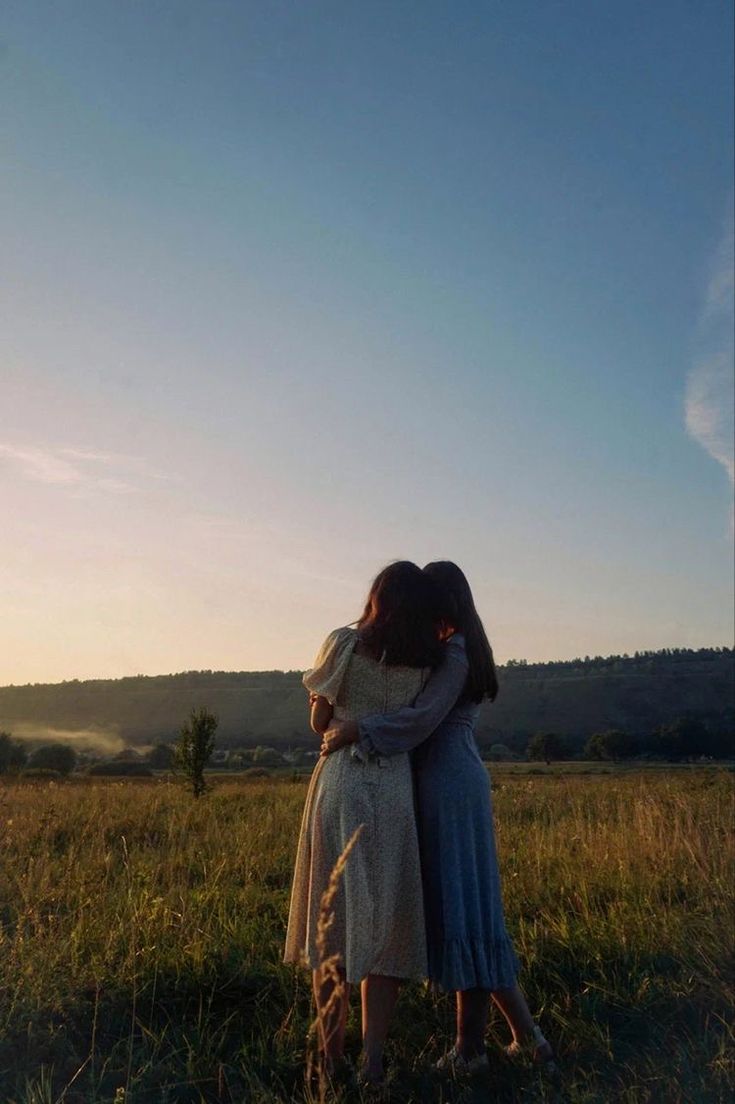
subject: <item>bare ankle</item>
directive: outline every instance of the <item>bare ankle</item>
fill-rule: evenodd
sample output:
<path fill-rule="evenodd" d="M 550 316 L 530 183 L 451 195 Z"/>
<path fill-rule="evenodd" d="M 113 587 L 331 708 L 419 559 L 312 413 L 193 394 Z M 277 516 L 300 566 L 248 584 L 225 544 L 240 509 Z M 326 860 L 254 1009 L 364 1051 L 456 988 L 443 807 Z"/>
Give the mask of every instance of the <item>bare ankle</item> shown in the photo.
<path fill-rule="evenodd" d="M 384 1072 L 382 1051 L 378 1052 L 379 1053 L 363 1051 L 361 1062 L 363 1072 L 366 1078 L 371 1081 L 382 1079 Z"/>
<path fill-rule="evenodd" d="M 463 1059 L 471 1060 L 485 1053 L 485 1048 L 484 1041 L 480 1040 L 458 1037 L 455 1046 L 456 1050 Z"/>

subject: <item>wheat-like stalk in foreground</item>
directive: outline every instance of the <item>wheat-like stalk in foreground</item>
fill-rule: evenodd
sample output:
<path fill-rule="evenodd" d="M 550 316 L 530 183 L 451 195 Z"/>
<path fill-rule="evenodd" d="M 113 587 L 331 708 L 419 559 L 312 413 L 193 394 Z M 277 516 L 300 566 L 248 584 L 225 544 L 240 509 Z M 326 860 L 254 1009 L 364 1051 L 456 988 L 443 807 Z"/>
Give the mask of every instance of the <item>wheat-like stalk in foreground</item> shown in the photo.
<path fill-rule="evenodd" d="M 340 1018 L 341 1005 L 346 998 L 346 988 L 343 974 L 341 970 L 342 956 L 338 951 L 330 955 L 326 952 L 328 935 L 335 922 L 334 902 L 347 861 L 365 826 L 361 824 L 350 837 L 332 869 L 327 887 L 322 895 L 317 925 L 316 944 L 318 957 L 317 978 L 316 1016 L 310 1030 L 319 1038 L 321 1053 L 325 1054 Z M 324 1061 L 317 1063 L 313 1051 L 310 1047 L 307 1060 L 307 1082 L 317 1070 L 318 1076 L 318 1098 L 321 1104 L 326 1098 L 328 1079 Z M 329 994 L 326 1000 L 322 1000 L 322 994 L 329 985 Z"/>

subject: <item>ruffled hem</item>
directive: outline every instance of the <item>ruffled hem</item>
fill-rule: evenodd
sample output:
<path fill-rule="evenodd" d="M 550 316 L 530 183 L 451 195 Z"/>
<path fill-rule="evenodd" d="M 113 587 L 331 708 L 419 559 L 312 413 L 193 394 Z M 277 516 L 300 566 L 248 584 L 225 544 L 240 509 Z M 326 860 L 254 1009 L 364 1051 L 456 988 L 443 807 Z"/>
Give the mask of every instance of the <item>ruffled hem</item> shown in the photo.
<path fill-rule="evenodd" d="M 475 988 L 494 990 L 513 987 L 516 983 L 520 965 L 509 938 L 487 942 L 480 939 L 458 939 L 446 940 L 437 947 L 429 947 L 429 979 L 447 992 Z"/>

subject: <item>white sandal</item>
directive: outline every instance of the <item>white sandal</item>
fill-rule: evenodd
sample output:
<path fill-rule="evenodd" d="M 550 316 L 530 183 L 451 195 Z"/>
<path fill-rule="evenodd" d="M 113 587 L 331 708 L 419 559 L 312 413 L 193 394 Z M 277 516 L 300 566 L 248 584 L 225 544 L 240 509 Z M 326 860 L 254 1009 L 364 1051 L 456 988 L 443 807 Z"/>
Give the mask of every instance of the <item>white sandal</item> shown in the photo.
<path fill-rule="evenodd" d="M 482 1053 L 471 1059 L 467 1059 L 462 1056 L 455 1045 L 442 1057 L 435 1063 L 435 1068 L 438 1072 L 456 1077 L 469 1077 L 486 1072 L 489 1068 L 489 1061 L 486 1053 Z"/>
<path fill-rule="evenodd" d="M 560 1073 L 553 1047 L 545 1037 L 538 1025 L 534 1024 L 531 1034 L 522 1041 L 515 1040 L 503 1049 L 509 1059 L 527 1059 L 550 1076 L 557 1077 Z"/>

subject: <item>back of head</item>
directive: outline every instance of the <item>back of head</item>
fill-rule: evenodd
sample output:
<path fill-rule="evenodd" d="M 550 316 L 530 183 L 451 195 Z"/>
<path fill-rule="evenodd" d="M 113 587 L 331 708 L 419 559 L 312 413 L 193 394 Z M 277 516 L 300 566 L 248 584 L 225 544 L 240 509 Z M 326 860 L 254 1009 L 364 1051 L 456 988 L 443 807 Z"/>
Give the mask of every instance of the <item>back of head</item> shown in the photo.
<path fill-rule="evenodd" d="M 436 584 L 440 622 L 464 634 L 469 670 L 465 693 L 466 699 L 479 703 L 486 697 L 493 701 L 497 695 L 498 689 L 497 674 L 493 654 L 481 620 L 475 606 L 470 586 L 464 574 L 458 566 L 450 561 L 436 561 L 426 565 L 423 572 Z"/>
<path fill-rule="evenodd" d="M 384 568 L 373 581 L 363 613 L 357 625 L 361 640 L 374 656 L 389 664 L 419 667 L 435 666 L 441 658 L 441 648 L 438 636 L 438 616 L 436 600 L 436 589 L 431 579 L 416 565 L 408 561 L 397 561 Z"/>

